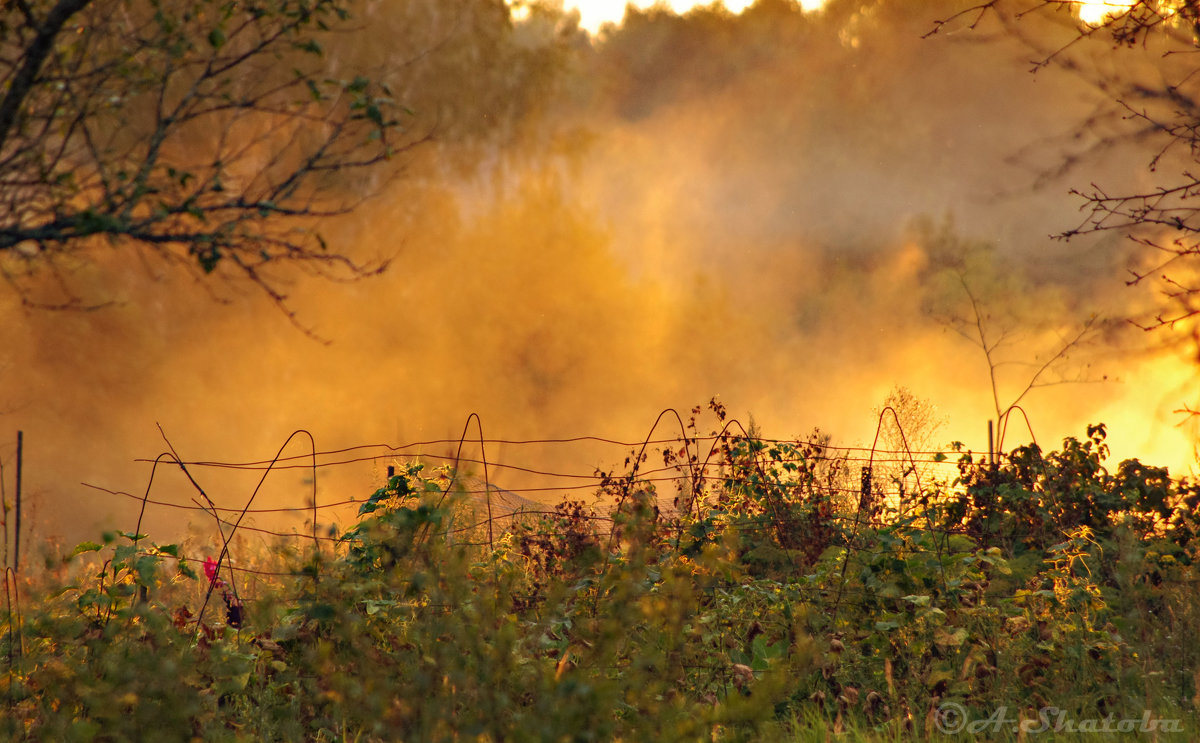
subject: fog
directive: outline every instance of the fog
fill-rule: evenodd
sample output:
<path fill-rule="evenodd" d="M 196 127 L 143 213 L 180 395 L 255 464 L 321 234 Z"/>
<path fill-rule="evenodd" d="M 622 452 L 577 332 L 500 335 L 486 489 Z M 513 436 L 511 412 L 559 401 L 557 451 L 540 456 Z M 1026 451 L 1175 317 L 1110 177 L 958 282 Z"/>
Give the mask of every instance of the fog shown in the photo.
<path fill-rule="evenodd" d="M 392 258 L 385 274 L 345 284 L 282 271 L 302 331 L 257 291 L 233 281 L 212 283 L 118 250 L 96 254 L 76 271 L 117 303 L 91 312 L 23 309 L 16 297 L 0 295 L 1 453 L 10 500 L 15 431 L 24 430 L 25 544 L 84 539 L 105 528 L 133 529 L 137 500 L 83 485 L 142 496 L 165 435 L 184 459 L 242 463 L 270 459 L 294 429 L 311 431 L 319 450 L 458 438 L 469 413 L 478 413 L 487 437 L 512 440 L 588 436 L 639 441 L 664 407 L 685 411 L 717 395 L 736 417 L 775 437 L 803 436 L 817 426 L 848 446 L 871 443 L 879 405 L 897 384 L 934 403 L 948 421 L 938 438 L 982 450 L 993 405 L 984 354 L 952 329 L 965 310 L 946 269 L 961 268 L 985 299 L 995 328 L 1011 334 L 1006 360 L 1037 364 L 1093 313 L 1100 329 L 1053 378 L 1067 383 L 1034 390 L 1021 402 L 1043 447 L 1103 420 L 1116 458 L 1135 456 L 1186 473 L 1192 444 L 1175 411 L 1189 401 L 1194 364 L 1184 349 L 1123 322 L 1154 304 L 1153 294 L 1125 286 L 1126 269 L 1142 258 L 1116 235 L 1055 242 L 1050 235 L 1076 226 L 1079 203 L 1067 190 L 1088 181 L 1139 182 L 1147 153 L 1117 148 L 1055 175 L 1062 158 L 1087 150 L 1096 134 L 1078 128 L 1102 100 L 1082 79 L 1051 68 L 1030 75 L 1030 51 L 991 26 L 920 38 L 949 5 L 899 2 L 833 2 L 816 14 L 778 0 L 760 2 L 744 13 L 644 11 L 593 39 L 544 15 L 493 33 L 481 54 L 448 5 L 370 5 L 370 33 L 339 57 L 406 54 L 427 67 L 399 66 L 394 73 L 435 138 L 378 182 L 358 212 L 322 226 L 330 247 L 364 259 Z M 621 464 L 621 447 L 539 447 L 490 445 L 489 460 L 581 474 Z M 321 503 L 369 496 L 392 456 L 324 470 L 316 480 Z M 192 473 L 219 506 L 241 508 L 261 474 L 192 467 Z M 303 506 L 313 487 L 301 469 L 272 474 L 256 506 Z M 160 466 L 152 498 L 191 506 L 196 493 L 178 471 Z M 142 530 L 164 540 L 189 528 L 190 512 L 154 507 Z M 1029 367 L 1005 366 L 1000 381 L 1002 404 L 1021 394 Z M 528 481 L 501 469 L 495 482 L 518 491 Z M 1005 447 L 1026 443 L 1029 434 L 1013 427 Z M 1044 33 L 1066 33 L 1058 17 Z M 446 455 L 452 444 L 425 448 Z"/>

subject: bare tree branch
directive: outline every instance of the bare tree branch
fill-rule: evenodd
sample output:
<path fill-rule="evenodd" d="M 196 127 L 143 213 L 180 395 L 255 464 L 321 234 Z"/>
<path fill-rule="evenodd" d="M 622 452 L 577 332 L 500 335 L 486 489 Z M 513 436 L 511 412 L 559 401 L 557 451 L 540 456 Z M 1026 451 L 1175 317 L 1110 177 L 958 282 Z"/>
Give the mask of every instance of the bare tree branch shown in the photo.
<path fill-rule="evenodd" d="M 1103 13 L 1083 21 L 1077 16 L 1083 3 L 1067 0 L 991 0 L 962 12 L 975 14 L 974 26 L 985 16 L 997 18 L 1009 34 L 1023 41 L 1034 54 L 1034 71 L 1053 66 L 1086 81 L 1111 104 L 1081 123 L 1074 135 L 1091 134 L 1097 138 L 1087 149 L 1069 153 L 1046 173 L 1054 178 L 1102 160 L 1117 148 L 1132 144 L 1146 153 L 1146 170 L 1158 183 L 1150 188 L 1091 185 L 1070 191 L 1081 200 L 1082 220 L 1055 236 L 1062 240 L 1110 232 L 1126 236 L 1142 247 L 1152 260 L 1148 266 L 1130 269 L 1130 285 L 1156 282 L 1167 309 L 1129 320 L 1144 330 L 1176 328 L 1200 316 L 1200 285 L 1186 281 L 1200 258 L 1200 73 L 1200 4 L 1194 0 L 1140 0 L 1113 4 Z M 929 33 L 938 33 L 946 23 L 939 21 Z M 1098 127 L 1102 123 L 1111 130 L 1102 132 Z"/>

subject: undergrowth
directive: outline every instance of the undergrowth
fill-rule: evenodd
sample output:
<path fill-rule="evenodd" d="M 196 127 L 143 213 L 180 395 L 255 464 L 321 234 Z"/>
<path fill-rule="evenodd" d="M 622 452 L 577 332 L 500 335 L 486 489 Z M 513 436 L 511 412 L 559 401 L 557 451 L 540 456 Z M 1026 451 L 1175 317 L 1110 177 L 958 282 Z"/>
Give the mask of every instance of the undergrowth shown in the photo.
<path fill-rule="evenodd" d="M 638 474 L 652 454 L 633 451 L 623 473 L 602 473 L 597 505 L 564 501 L 549 516 L 512 518 L 489 538 L 452 487 L 458 473 L 408 461 L 362 504 L 357 523 L 348 530 L 255 553 L 237 539 L 189 554 L 140 534 L 114 533 L 80 545 L 34 578 L 8 576 L 3 618 L 0 733 L 12 740 L 398 741 L 779 740 L 994 740 L 1195 739 L 1200 661 L 1196 557 L 1200 486 L 1131 460 L 1108 472 L 1102 425 L 1046 454 L 1035 446 L 1018 448 L 997 465 L 962 454 L 952 482 L 931 481 L 891 503 L 864 477 L 861 488 L 820 436 L 805 442 L 774 442 L 722 428 L 703 457 L 693 416 L 689 436 L 654 454 L 677 473 L 673 493 L 660 493 L 661 479 Z"/>

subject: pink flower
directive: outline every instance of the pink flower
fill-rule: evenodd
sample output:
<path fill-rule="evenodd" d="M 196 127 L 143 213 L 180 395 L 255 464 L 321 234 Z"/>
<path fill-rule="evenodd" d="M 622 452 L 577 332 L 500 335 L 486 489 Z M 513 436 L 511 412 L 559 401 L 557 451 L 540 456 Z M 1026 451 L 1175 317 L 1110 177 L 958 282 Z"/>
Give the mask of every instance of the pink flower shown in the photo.
<path fill-rule="evenodd" d="M 210 556 L 205 559 L 203 568 L 204 572 L 210 583 L 222 584 L 220 580 L 217 576 L 218 564 L 216 560 Z"/>

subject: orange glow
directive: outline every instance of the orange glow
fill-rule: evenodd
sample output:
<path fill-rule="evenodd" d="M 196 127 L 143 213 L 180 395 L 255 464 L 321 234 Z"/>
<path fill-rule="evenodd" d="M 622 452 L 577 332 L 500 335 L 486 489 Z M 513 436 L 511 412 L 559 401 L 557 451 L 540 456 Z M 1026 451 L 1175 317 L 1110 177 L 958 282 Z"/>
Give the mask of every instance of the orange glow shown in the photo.
<path fill-rule="evenodd" d="M 568 0 L 565 4 L 568 9 L 577 9 L 580 14 L 580 26 L 594 35 L 606 24 L 619 24 L 623 18 L 627 4 L 644 9 L 656 4 L 655 0 L 598 0 Z M 659 0 L 659 4 L 665 5 L 677 14 L 681 14 L 695 7 L 712 5 L 712 1 L 696 0 Z M 722 5 L 735 14 L 740 13 L 753 4 L 753 0 L 724 0 Z M 817 10 L 825 4 L 826 0 L 800 0 L 800 6 L 805 11 Z"/>
<path fill-rule="evenodd" d="M 1134 0 L 1109 0 L 1096 2 L 1080 2 L 1078 8 L 1078 15 L 1083 22 L 1093 26 L 1103 24 L 1107 19 L 1124 14 L 1135 4 Z"/>

